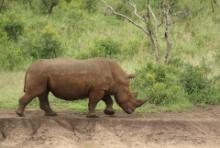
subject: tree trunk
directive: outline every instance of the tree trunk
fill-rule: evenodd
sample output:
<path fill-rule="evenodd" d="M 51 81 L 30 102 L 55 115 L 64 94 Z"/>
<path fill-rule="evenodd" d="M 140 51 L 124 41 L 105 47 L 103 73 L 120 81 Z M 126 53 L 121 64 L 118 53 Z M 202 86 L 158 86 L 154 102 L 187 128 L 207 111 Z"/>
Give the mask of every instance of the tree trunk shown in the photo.
<path fill-rule="evenodd" d="M 164 15 L 164 22 L 165 30 L 164 37 L 166 41 L 167 46 L 166 50 L 165 59 L 165 63 L 168 63 L 171 56 L 172 44 L 170 36 L 171 24 L 172 24 L 171 20 L 170 11 L 170 4 L 169 6 L 168 2 L 165 2 L 163 7 Z"/>
<path fill-rule="evenodd" d="M 152 47 L 154 51 L 156 61 L 159 63 L 160 63 L 161 59 L 160 50 L 159 41 L 158 43 L 157 28 L 157 23 L 155 26 L 155 22 L 154 24 L 152 18 L 153 16 L 150 5 L 148 5 L 147 8 L 147 13 L 145 17 L 143 18 L 145 18 L 145 22 L 147 30 L 148 30 L 148 34 L 147 34 L 151 41 Z"/>

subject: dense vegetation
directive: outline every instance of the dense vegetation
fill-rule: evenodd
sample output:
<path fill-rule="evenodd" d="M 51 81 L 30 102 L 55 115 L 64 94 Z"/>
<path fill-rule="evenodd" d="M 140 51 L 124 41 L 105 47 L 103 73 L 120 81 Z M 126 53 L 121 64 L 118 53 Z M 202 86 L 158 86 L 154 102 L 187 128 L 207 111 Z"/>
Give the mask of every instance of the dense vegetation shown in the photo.
<path fill-rule="evenodd" d="M 22 75 L 25 69 L 33 61 L 40 58 L 69 57 L 82 59 L 92 57 L 102 56 L 112 58 L 119 62 L 127 71 L 133 72 L 137 72 L 138 76 L 132 82 L 132 88 L 140 92 L 138 97 L 149 97 L 149 102 L 139 110 L 155 109 L 166 110 L 182 110 L 191 108 L 195 104 L 220 104 L 220 76 L 219 72 L 220 60 L 220 13 L 219 6 L 220 2 L 211 0 L 196 0 L 192 2 L 191 0 L 172 1 L 172 16 L 173 22 L 170 34 L 173 46 L 171 56 L 168 63 L 159 63 L 155 60 L 151 42 L 144 33 L 126 20 L 121 17 L 112 14 L 101 1 L 95 0 L 7 0 L 9 1 L 0 0 L 0 67 L 1 71 L 0 75 L 0 107 L 12 108 L 16 106 L 18 97 L 22 94 L 22 81 L 16 79 L 23 79 Z M 117 0 L 119 1 L 108 0 L 107 2 L 113 6 L 116 11 L 122 13 L 136 21 L 139 21 L 133 13 L 133 9 L 128 4 L 128 0 Z M 88 106 L 83 102 L 75 103 L 77 105 L 55 100 L 52 102 L 58 106 L 66 106 L 70 108 L 75 108 L 78 104 L 78 109 L 84 109 Z M 141 15 L 145 13 L 146 9 L 146 0 L 135 0 L 138 9 Z M 163 27 L 158 31 L 162 55 L 165 53 L 166 44 L 162 35 Z M 152 1 L 151 5 L 156 15 L 157 11 L 158 0 Z M 15 78 L 6 78 L 12 76 Z"/>

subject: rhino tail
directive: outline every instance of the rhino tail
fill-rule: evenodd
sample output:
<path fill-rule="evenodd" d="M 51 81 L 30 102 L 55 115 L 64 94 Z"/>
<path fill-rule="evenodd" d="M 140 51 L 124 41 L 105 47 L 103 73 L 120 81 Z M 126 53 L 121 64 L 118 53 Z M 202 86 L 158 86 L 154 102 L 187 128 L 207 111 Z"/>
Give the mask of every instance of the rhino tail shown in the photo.
<path fill-rule="evenodd" d="M 27 74 L 26 72 L 24 82 L 24 86 L 23 91 L 26 92 L 26 84 L 27 78 Z"/>

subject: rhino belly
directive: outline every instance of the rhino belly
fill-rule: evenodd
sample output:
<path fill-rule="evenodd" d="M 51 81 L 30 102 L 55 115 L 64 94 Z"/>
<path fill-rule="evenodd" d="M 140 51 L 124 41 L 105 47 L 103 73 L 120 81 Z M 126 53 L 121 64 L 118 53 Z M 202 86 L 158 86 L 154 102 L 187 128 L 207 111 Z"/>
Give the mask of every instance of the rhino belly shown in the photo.
<path fill-rule="evenodd" d="M 56 75 L 58 76 L 53 75 L 53 76 L 49 78 L 48 86 L 50 91 L 57 97 L 62 99 L 69 100 L 84 99 L 82 98 L 88 97 L 89 91 L 91 85 L 89 84 L 91 83 L 90 80 L 83 76 L 68 76 Z"/>

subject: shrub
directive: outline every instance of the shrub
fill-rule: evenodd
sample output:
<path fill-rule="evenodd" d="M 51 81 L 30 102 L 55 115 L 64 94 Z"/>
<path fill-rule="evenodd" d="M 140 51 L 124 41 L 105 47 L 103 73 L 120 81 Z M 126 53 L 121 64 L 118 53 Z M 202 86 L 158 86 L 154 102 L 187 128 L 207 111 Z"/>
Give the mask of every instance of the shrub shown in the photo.
<path fill-rule="evenodd" d="M 210 87 L 210 83 L 208 79 L 204 69 L 200 67 L 194 67 L 190 65 L 187 65 L 183 72 L 181 76 L 181 81 L 185 89 L 188 94 L 197 93 Z"/>
<path fill-rule="evenodd" d="M 188 102 L 187 98 L 186 100 L 186 95 L 183 88 L 181 86 L 177 85 L 168 85 L 165 83 L 161 83 L 157 82 L 153 84 L 152 87 L 147 88 L 146 91 L 147 94 L 149 99 L 148 98 L 149 103 L 155 104 L 158 105 L 177 104 L 176 103 Z"/>
<path fill-rule="evenodd" d="M 186 99 L 186 94 L 183 88 L 178 82 L 178 70 L 176 67 L 169 65 L 157 64 L 149 62 L 150 63 L 146 63 L 146 65 L 137 70 L 138 76 L 134 81 L 133 85 L 138 86 L 138 90 L 139 88 L 144 96 L 144 93 L 148 99 L 148 102 L 154 104 L 158 105 L 177 104 L 186 103 L 184 104 L 189 104 L 187 98 Z"/>
<path fill-rule="evenodd" d="M 97 8 L 97 2 L 99 1 L 95 0 L 84 0 L 82 3 L 82 7 L 87 10 L 89 11 L 87 12 L 91 12 L 89 13 L 94 12 L 95 12 Z"/>
<path fill-rule="evenodd" d="M 10 39 L 14 40 L 16 41 L 21 34 L 22 36 L 23 31 L 23 27 L 21 23 L 17 22 L 8 22 L 8 23 L 4 25 L 4 30 L 6 31 L 9 38 Z"/>
<path fill-rule="evenodd" d="M 61 45 L 61 43 L 55 38 L 53 33 L 46 32 L 41 35 L 39 39 L 38 37 L 34 42 L 33 40 L 32 46 L 30 51 L 28 51 L 29 55 L 34 59 L 45 58 L 53 58 L 57 57 L 62 54 Z"/>
<path fill-rule="evenodd" d="M 23 50 L 21 48 L 17 47 L 16 47 L 12 45 L 11 47 L 6 50 L 5 49 L 4 56 L 3 54 L 0 58 L 1 63 L 0 64 L 1 65 L 3 69 L 8 70 L 12 70 L 19 69 L 22 65 L 20 64 L 24 61 L 23 54 Z"/>
<path fill-rule="evenodd" d="M 9 12 L 4 15 L 1 15 L 0 13 L 0 28 L 1 26 L 0 30 L 1 30 L 7 33 L 8 39 L 12 40 L 17 41 L 18 37 L 23 34 L 24 26 L 23 22 L 20 20 L 21 18 L 17 16 L 15 12 Z"/>
<path fill-rule="evenodd" d="M 20 48 L 18 44 L 9 41 L 6 33 L 0 31 L 0 63 L 0 68 L 6 70 L 14 70 L 20 68 L 21 64 L 24 60 L 23 55 L 24 57 L 22 48 Z"/>
<path fill-rule="evenodd" d="M 42 13 L 46 13 L 51 14 L 53 10 L 54 7 L 58 5 L 59 1 L 60 0 L 41 0 L 40 8 Z"/>
<path fill-rule="evenodd" d="M 203 66 L 195 66 L 187 65 L 181 75 L 181 76 L 180 80 L 182 85 L 187 93 L 190 100 L 191 101 L 194 103 L 209 103 L 214 104 L 220 100 L 220 99 L 215 97 L 218 97 L 219 93 L 214 86 L 212 82 L 212 79 L 208 79 L 207 68 Z"/>
<path fill-rule="evenodd" d="M 145 65 L 141 67 L 137 70 L 138 76 L 135 80 L 136 83 L 140 83 L 137 85 L 143 89 L 147 87 L 152 87 L 153 84 L 157 82 L 166 83 L 177 83 L 178 79 L 177 73 L 177 68 L 169 65 L 157 64 L 150 62 L 149 62 Z"/>
<path fill-rule="evenodd" d="M 103 57 L 113 57 L 117 55 L 119 52 L 120 54 L 120 48 L 121 46 L 119 42 L 115 41 L 114 41 L 110 38 L 106 38 L 108 39 L 99 40 L 95 42 L 95 46 L 91 49 L 89 54 L 91 54 L 88 56 L 93 57 L 98 57 L 96 56 Z"/>

